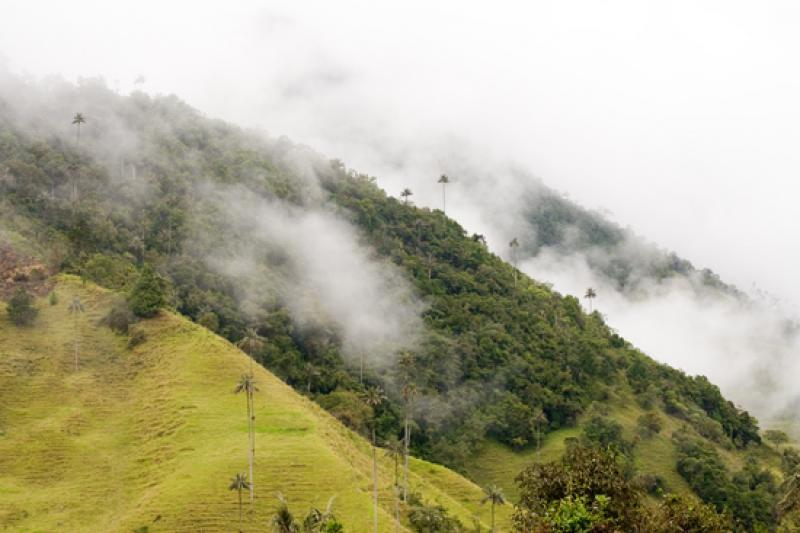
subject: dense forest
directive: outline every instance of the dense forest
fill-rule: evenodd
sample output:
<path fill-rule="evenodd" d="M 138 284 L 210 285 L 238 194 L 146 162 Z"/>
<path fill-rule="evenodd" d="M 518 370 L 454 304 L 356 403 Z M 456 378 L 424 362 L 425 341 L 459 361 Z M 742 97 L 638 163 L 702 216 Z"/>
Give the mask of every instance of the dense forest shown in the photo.
<path fill-rule="evenodd" d="M 94 81 L 79 87 L 57 85 L 52 91 L 62 94 L 37 116 L 22 113 L 13 101 L 0 102 L 0 228 L 13 246 L 13 234 L 24 234 L 40 246 L 22 252 L 42 256 L 51 270 L 69 272 L 115 290 L 130 291 L 150 268 L 163 280 L 166 305 L 235 343 L 252 328 L 265 340 L 252 355 L 284 380 L 360 432 L 365 432 L 372 414 L 359 399 L 370 386 L 382 386 L 390 399 L 376 408 L 378 439 L 384 441 L 402 436 L 406 415 L 414 426 L 412 448 L 417 455 L 461 470 L 488 439 L 518 450 L 531 447 L 545 434 L 585 422 L 582 445 L 616 449 L 629 477 L 636 467 L 624 457 L 636 443 L 624 441 L 613 422 L 592 410 L 613 396 L 627 395 L 645 409 L 662 411 L 686 426 L 687 436 L 674 435 L 680 458 L 675 467 L 700 499 L 732 515 L 737 529 L 775 528 L 779 481 L 756 459 L 736 473 L 716 457 L 716 449 L 743 451 L 762 449 L 757 420 L 729 401 L 704 376 L 694 377 L 653 361 L 606 325 L 600 312 L 585 313 L 577 297 L 560 294 L 521 273 L 492 253 L 481 235 L 471 235 L 441 211 L 419 208 L 380 189 L 375 180 L 282 139 L 274 140 L 204 117 L 174 97 L 119 96 Z M 421 315 L 421 326 L 410 340 L 387 348 L 388 359 L 350 353 L 335 319 L 299 322 L 283 295 L 294 282 L 294 258 L 273 241 L 259 242 L 246 215 L 253 207 L 289 211 L 314 210 L 352 225 L 359 244 L 381 268 L 400 272 Z M 583 226 L 581 247 L 623 240 L 621 233 L 554 197 L 542 203 L 531 216 L 538 229 L 539 246 L 559 244 L 569 224 Z M 50 124 L 59 116 L 68 124 L 77 109 L 59 109 L 55 101 L 81 107 L 83 121 L 55 131 Z M 219 258 L 241 257 L 246 252 L 247 274 L 218 266 Z M 693 269 L 685 261 L 669 258 L 653 267 L 683 274 Z M 628 278 L 624 265 L 613 262 L 603 266 L 623 286 Z"/>

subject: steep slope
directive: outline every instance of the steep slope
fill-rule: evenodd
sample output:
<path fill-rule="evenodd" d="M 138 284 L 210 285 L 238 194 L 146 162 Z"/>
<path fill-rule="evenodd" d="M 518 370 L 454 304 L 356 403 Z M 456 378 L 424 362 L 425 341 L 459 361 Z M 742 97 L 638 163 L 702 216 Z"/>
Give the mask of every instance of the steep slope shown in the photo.
<path fill-rule="evenodd" d="M 247 470 L 247 432 L 243 397 L 232 393 L 240 375 L 249 369 L 246 355 L 209 331 L 168 312 L 134 326 L 146 336 L 144 342 L 128 350 L 125 338 L 98 324 L 116 298 L 114 294 L 70 277 L 62 277 L 54 289 L 61 299 L 55 306 L 39 300 L 40 315 L 32 328 L 13 327 L 1 309 L 0 328 L 0 526 L 18 531 L 130 531 L 146 525 L 150 531 L 231 531 L 237 529 L 237 496 L 226 487 L 235 473 Z M 246 506 L 246 531 L 264 530 L 276 505 L 276 492 L 283 492 L 296 515 L 303 516 L 311 505 L 322 506 L 335 495 L 335 511 L 349 531 L 368 531 L 371 523 L 371 455 L 369 444 L 260 366 L 254 371 L 259 388 L 255 398 L 257 431 L 255 506 Z M 426 501 L 440 502 L 467 525 L 477 516 L 488 524 L 488 509 L 479 505 L 481 490 L 456 474 L 424 461 L 412 460 L 412 486 Z M 380 453 L 381 531 L 393 531 L 393 464 Z M 81 297 L 87 312 L 75 319 L 66 309 L 74 294 Z M 73 368 L 73 342 L 78 331 L 81 365 L 76 373 Z M 505 522 L 509 511 L 502 509 L 499 516 Z"/>

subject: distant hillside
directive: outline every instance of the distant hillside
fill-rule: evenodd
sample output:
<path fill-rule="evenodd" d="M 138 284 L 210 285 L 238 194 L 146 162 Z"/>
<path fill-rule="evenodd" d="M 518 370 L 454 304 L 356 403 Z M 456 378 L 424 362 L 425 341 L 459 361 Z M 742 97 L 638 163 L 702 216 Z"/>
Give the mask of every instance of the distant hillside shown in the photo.
<path fill-rule="evenodd" d="M 248 370 L 247 356 L 207 330 L 169 313 L 135 325 L 146 340 L 129 350 L 126 338 L 99 324 L 116 298 L 112 293 L 67 277 L 54 286 L 60 302 L 51 306 L 45 297 L 36 303 L 41 312 L 33 327 L 21 328 L 8 324 L 4 310 L 0 309 L 0 469 L 0 528 L 16 531 L 130 532 L 145 526 L 152 532 L 235 531 L 239 525 L 236 493 L 228 490 L 230 478 L 247 467 L 247 428 L 243 397 L 232 392 L 241 374 Z M 302 518 L 312 505 L 323 507 L 335 495 L 334 511 L 348 531 L 367 531 L 371 525 L 371 451 L 367 442 L 259 366 L 255 372 L 259 389 L 255 401 L 257 430 L 255 506 L 246 505 L 246 531 L 266 530 L 277 503 L 276 492 L 284 493 L 294 514 Z M 468 526 L 476 516 L 487 525 L 489 508 L 479 504 L 483 491 L 456 474 L 421 460 L 412 460 L 412 488 L 432 503 L 440 503 Z M 380 451 L 381 531 L 393 531 L 393 463 Z M 80 369 L 73 370 L 74 319 L 66 309 L 76 294 L 87 308 L 77 321 L 80 335 Z M 505 530 L 510 510 L 504 507 L 498 513 Z"/>
<path fill-rule="evenodd" d="M 725 283 L 712 271 L 706 268 L 698 269 L 689 261 L 647 242 L 629 229 L 623 228 L 596 212 L 585 209 L 542 184 L 537 184 L 533 191 L 525 194 L 522 223 L 527 223 L 526 231 L 520 235 L 520 260 L 536 256 L 545 251 L 568 257 L 577 254 L 585 258 L 590 268 L 619 290 L 625 292 L 633 292 L 645 285 L 678 277 L 684 278 L 694 284 L 697 289 L 708 288 L 735 295 L 741 295 L 735 287 Z"/>
<path fill-rule="evenodd" d="M 169 282 L 170 302 L 176 311 L 233 342 L 251 325 L 268 341 L 255 357 L 284 381 L 362 433 L 367 427 L 357 396 L 372 384 L 384 386 L 390 399 L 377 410 L 379 439 L 401 437 L 404 412 L 413 411 L 412 447 L 417 455 L 453 467 L 482 482 L 496 481 L 512 494 L 515 471 L 537 458 L 537 444 L 542 441 L 541 457 L 554 458 L 574 439 L 587 445 L 624 449 L 630 475 L 639 476 L 654 494 L 689 491 L 723 510 L 737 497 L 745 501 L 734 510 L 744 530 L 775 524 L 770 510 L 778 498 L 780 456 L 761 442 L 757 420 L 728 400 L 705 377 L 693 377 L 653 361 L 608 327 L 600 313 L 585 314 L 576 297 L 560 295 L 542 281 L 530 279 L 489 251 L 479 235 L 470 235 L 440 211 L 419 208 L 385 194 L 372 179 L 282 139 L 277 141 L 205 118 L 175 98 L 121 97 L 94 83 L 53 87 L 35 115 L 21 115 L 15 105 L 0 106 L 0 221 L 9 241 L 27 241 L 53 271 L 71 272 L 109 288 L 126 292 L 145 264 L 153 265 Z M 81 109 L 87 118 L 80 137 L 53 119 L 69 122 L 73 109 Z M 184 365 L 196 362 L 187 354 Z"/>

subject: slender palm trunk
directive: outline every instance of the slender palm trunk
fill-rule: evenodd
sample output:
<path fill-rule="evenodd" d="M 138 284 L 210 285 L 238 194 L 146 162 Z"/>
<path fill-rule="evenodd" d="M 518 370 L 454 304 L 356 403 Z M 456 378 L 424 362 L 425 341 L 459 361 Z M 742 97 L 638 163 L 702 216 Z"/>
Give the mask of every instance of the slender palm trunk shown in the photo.
<path fill-rule="evenodd" d="M 238 489 L 239 507 L 239 529 L 240 533 L 242 532 L 243 516 L 242 490 L 240 485 Z"/>
<path fill-rule="evenodd" d="M 373 466 L 372 470 L 373 480 L 374 520 L 374 533 L 378 533 L 378 486 L 377 467 L 376 444 L 376 438 L 375 429 L 373 425 L 372 432 L 372 444 Z"/>
<path fill-rule="evenodd" d="M 491 533 L 495 533 L 495 503 L 493 499 L 491 507 Z"/>
<path fill-rule="evenodd" d="M 445 192 L 446 186 L 443 182 L 442 187 L 442 191 L 443 209 L 443 213 L 447 214 L 446 213 L 446 194 Z"/>
<path fill-rule="evenodd" d="M 403 484 L 403 500 L 408 502 L 408 473 L 409 459 L 410 437 L 410 430 L 409 411 L 410 409 L 407 405 L 407 409 L 404 424 L 405 425 L 404 432 L 404 461 Z"/>
<path fill-rule="evenodd" d="M 75 336 L 74 347 L 74 366 L 76 373 L 78 370 L 79 343 L 78 325 L 77 314 L 76 310 L 76 315 L 74 321 L 74 332 Z"/>
<path fill-rule="evenodd" d="M 255 422 L 254 409 L 254 405 L 252 385 L 248 392 L 249 438 L 249 459 L 250 503 L 253 504 L 254 500 L 254 464 L 255 442 L 255 430 L 254 426 Z"/>

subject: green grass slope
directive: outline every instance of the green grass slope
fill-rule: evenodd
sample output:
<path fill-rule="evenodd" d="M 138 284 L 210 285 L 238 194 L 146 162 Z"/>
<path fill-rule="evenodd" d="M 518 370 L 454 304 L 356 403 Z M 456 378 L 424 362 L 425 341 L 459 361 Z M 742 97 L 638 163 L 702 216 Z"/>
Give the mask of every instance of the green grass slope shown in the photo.
<path fill-rule="evenodd" d="M 53 307 L 43 300 L 37 303 L 41 311 L 34 326 L 21 329 L 10 324 L 0 308 L 0 528 L 17 531 L 131 531 L 146 525 L 150 531 L 235 531 L 239 525 L 236 495 L 227 488 L 233 474 L 247 470 L 245 398 L 232 392 L 239 377 L 249 367 L 246 355 L 218 336 L 180 317 L 167 313 L 134 326 L 146 334 L 145 342 L 128 350 L 127 339 L 98 324 L 116 296 L 107 291 L 64 276 L 55 285 L 61 301 Z M 260 389 L 255 398 L 257 431 L 255 505 L 246 507 L 245 531 L 266 531 L 279 491 L 286 496 L 295 515 L 303 516 L 311 505 L 322 506 L 334 495 L 336 513 L 349 532 L 371 530 L 371 451 L 367 442 L 260 366 L 254 371 Z M 467 526 L 477 515 L 486 526 L 490 509 L 480 505 L 481 490 L 449 469 L 414 459 L 411 485 L 428 501 L 443 504 Z M 380 531 L 393 531 L 393 464 L 380 452 Z M 73 295 L 80 295 L 87 311 L 75 321 L 66 308 Z M 80 364 L 77 372 L 72 368 L 75 331 L 80 337 Z M 507 529 L 510 508 L 499 510 L 502 531 Z"/>

